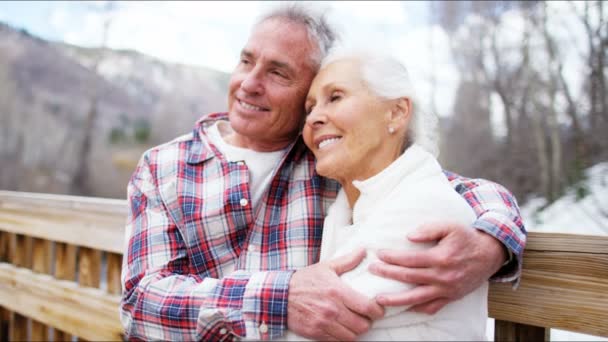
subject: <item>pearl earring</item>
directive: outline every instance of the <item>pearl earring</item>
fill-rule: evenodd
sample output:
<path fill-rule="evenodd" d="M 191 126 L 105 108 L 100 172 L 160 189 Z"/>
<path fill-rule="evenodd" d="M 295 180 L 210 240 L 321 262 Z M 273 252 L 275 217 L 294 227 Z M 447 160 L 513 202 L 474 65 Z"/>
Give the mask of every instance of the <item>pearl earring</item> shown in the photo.
<path fill-rule="evenodd" d="M 389 134 L 393 134 L 395 131 L 395 129 L 391 126 L 389 126 L 388 129 Z"/>

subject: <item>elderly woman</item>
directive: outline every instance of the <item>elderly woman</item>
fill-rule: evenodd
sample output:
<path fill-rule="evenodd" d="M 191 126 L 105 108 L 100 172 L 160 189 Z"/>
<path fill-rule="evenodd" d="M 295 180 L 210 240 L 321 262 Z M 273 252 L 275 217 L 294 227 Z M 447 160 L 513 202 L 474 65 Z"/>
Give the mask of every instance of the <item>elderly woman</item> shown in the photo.
<path fill-rule="evenodd" d="M 367 249 L 367 258 L 355 269 L 341 276 L 354 289 L 372 298 L 381 293 L 404 291 L 417 286 L 379 277 L 368 272 L 368 265 L 377 259 L 374 252 L 382 248 L 415 250 L 429 248 L 428 244 L 407 243 L 405 225 L 413 229 L 431 220 L 448 220 L 470 226 L 475 218 L 474 212 L 464 199 L 453 190 L 436 159 L 435 127 L 436 118 L 420 110 L 405 67 L 395 59 L 372 52 L 333 51 L 325 60 L 309 91 L 306 103 L 307 118 L 303 133 L 304 140 L 317 158 L 316 170 L 320 175 L 338 180 L 343 187 L 325 219 L 320 260 L 335 258 L 362 246 Z M 484 340 L 487 315 L 487 295 L 488 287 L 487 283 L 467 296 L 448 305 L 433 316 L 407 311 L 407 307 L 387 308 L 385 316 L 374 323 L 369 332 L 361 336 L 360 340 Z"/>

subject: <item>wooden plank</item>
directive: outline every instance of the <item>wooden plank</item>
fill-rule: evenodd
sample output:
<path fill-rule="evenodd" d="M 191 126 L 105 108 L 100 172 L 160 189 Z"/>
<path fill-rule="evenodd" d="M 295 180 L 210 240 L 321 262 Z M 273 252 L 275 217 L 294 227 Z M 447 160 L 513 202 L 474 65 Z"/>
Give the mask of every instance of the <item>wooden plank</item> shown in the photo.
<path fill-rule="evenodd" d="M 608 259 L 608 254 L 594 254 L 529 251 L 524 255 L 524 268 L 520 285 L 517 291 L 513 291 L 510 284 L 491 284 L 489 302 L 490 315 L 496 319 L 537 326 L 555 328 L 602 336 L 608 336 Z M 608 253 L 608 245 L 605 250 Z"/>
<path fill-rule="evenodd" d="M 29 207 L 37 210 L 47 208 L 66 209 L 74 212 L 79 211 L 103 214 L 114 214 L 122 212 L 126 217 L 127 211 L 127 201 L 122 199 L 113 199 L 90 197 L 36 193 L 20 192 L 0 190 L 0 208 L 9 207 Z"/>
<path fill-rule="evenodd" d="M 80 247 L 78 254 L 78 283 L 83 286 L 99 288 L 100 284 L 101 270 L 101 251 L 85 247 Z"/>
<path fill-rule="evenodd" d="M 73 245 L 57 242 L 55 244 L 55 278 L 61 280 L 76 281 L 76 257 L 77 247 Z M 57 328 L 55 328 L 54 341 L 71 341 L 73 336 Z"/>
<path fill-rule="evenodd" d="M 107 270 L 106 274 L 107 284 L 107 291 L 112 294 L 121 294 L 121 279 L 120 279 L 122 263 L 122 257 L 120 254 L 112 253 L 107 253 Z"/>
<path fill-rule="evenodd" d="M 10 312 L 4 308 L 0 306 L 0 341 L 8 341 L 9 335 L 9 330 Z M 5 232 L 0 231 L 0 262 L 4 262 L 8 261 L 10 248 L 9 245 L 9 234 Z"/>
<path fill-rule="evenodd" d="M 564 252 L 588 253 L 595 254 L 606 254 L 606 248 L 608 245 L 608 236 L 594 236 L 573 234 L 553 233 L 529 232 L 525 252 L 532 251 L 538 251 L 549 252 L 553 251 Z"/>
<path fill-rule="evenodd" d="M 93 214 L 85 212 L 76 212 L 68 210 L 59 211 L 52 209 L 44 208 L 36 211 L 28 207 L 22 208 L 0 207 L 0 230 L 13 233 L 26 235 L 52 241 L 62 242 L 117 253 L 123 253 L 124 230 L 126 219 L 126 214 L 120 213 Z"/>
<path fill-rule="evenodd" d="M 52 253 L 52 243 L 51 241 L 35 238 L 33 239 L 32 260 L 32 271 L 39 273 L 49 274 L 51 270 Z M 31 341 L 49 341 L 49 327 L 38 321 L 32 320 L 31 331 Z"/>
<path fill-rule="evenodd" d="M 10 244 L 9 253 L 9 261 L 17 267 L 24 267 L 28 268 L 31 267 L 32 261 L 31 256 L 32 238 L 26 236 L 15 234 L 9 234 L 9 246 Z M 14 341 L 19 341 L 28 340 L 28 319 L 16 312 L 11 312 L 9 319 L 9 340 Z"/>
<path fill-rule="evenodd" d="M 519 342 L 536 341 L 540 342 L 545 341 L 549 341 L 550 335 L 550 329 L 511 322 L 496 320 L 495 323 L 495 328 L 494 341 L 500 342 L 505 341 Z"/>
<path fill-rule="evenodd" d="M 122 333 L 123 329 L 120 323 L 118 309 L 120 300 L 120 296 L 107 294 L 98 289 L 79 287 L 76 283 L 56 279 L 48 275 L 34 273 L 27 269 L 19 268 L 7 263 L 0 263 L 0 305 L 8 308 L 25 316 L 31 317 L 45 324 L 56 327 L 71 334 L 90 340 L 122 340 Z"/>

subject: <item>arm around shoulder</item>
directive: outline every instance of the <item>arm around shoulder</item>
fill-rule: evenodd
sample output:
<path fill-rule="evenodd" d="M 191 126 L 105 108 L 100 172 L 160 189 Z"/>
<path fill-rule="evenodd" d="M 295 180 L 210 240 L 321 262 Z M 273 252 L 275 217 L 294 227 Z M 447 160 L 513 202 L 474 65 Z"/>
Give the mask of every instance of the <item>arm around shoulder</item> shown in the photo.
<path fill-rule="evenodd" d="M 501 242 L 506 251 L 507 259 L 503 266 L 492 276 L 491 280 L 501 282 L 513 282 L 514 286 L 518 285 L 522 267 L 523 255 L 527 233 L 524 226 L 516 199 L 511 192 L 501 185 L 484 179 L 469 179 L 450 172 L 445 172 L 453 187 L 468 203 L 475 211 L 477 218 L 473 225 L 473 227 L 488 234 Z"/>

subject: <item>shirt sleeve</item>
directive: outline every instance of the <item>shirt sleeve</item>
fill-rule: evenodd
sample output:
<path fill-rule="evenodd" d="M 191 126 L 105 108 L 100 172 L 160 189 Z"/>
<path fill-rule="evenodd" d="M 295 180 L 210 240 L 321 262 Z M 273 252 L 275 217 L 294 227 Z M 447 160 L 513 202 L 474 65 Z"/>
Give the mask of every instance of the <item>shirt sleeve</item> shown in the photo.
<path fill-rule="evenodd" d="M 171 218 L 159 194 L 147 152 L 140 162 L 128 185 L 129 212 L 126 229 L 127 246 L 124 254 L 121 279 L 123 288 L 120 313 L 126 336 L 129 340 L 221 341 L 239 338 L 266 339 L 281 336 L 286 328 L 288 285 L 293 271 L 278 271 L 258 272 L 236 271 L 227 276 L 218 278 L 216 269 L 211 269 L 203 274 L 193 272 L 190 267 L 190 254 L 178 228 Z"/>
<path fill-rule="evenodd" d="M 503 186 L 483 179 L 469 179 L 448 171 L 444 171 L 455 190 L 462 196 L 475 211 L 477 218 L 472 227 L 492 235 L 504 245 L 508 252 L 510 258 L 490 280 L 497 282 L 512 282 L 515 289 L 518 286 L 521 274 L 523 258 L 523 253 L 526 242 L 527 233 L 525 229 L 515 197 Z"/>

